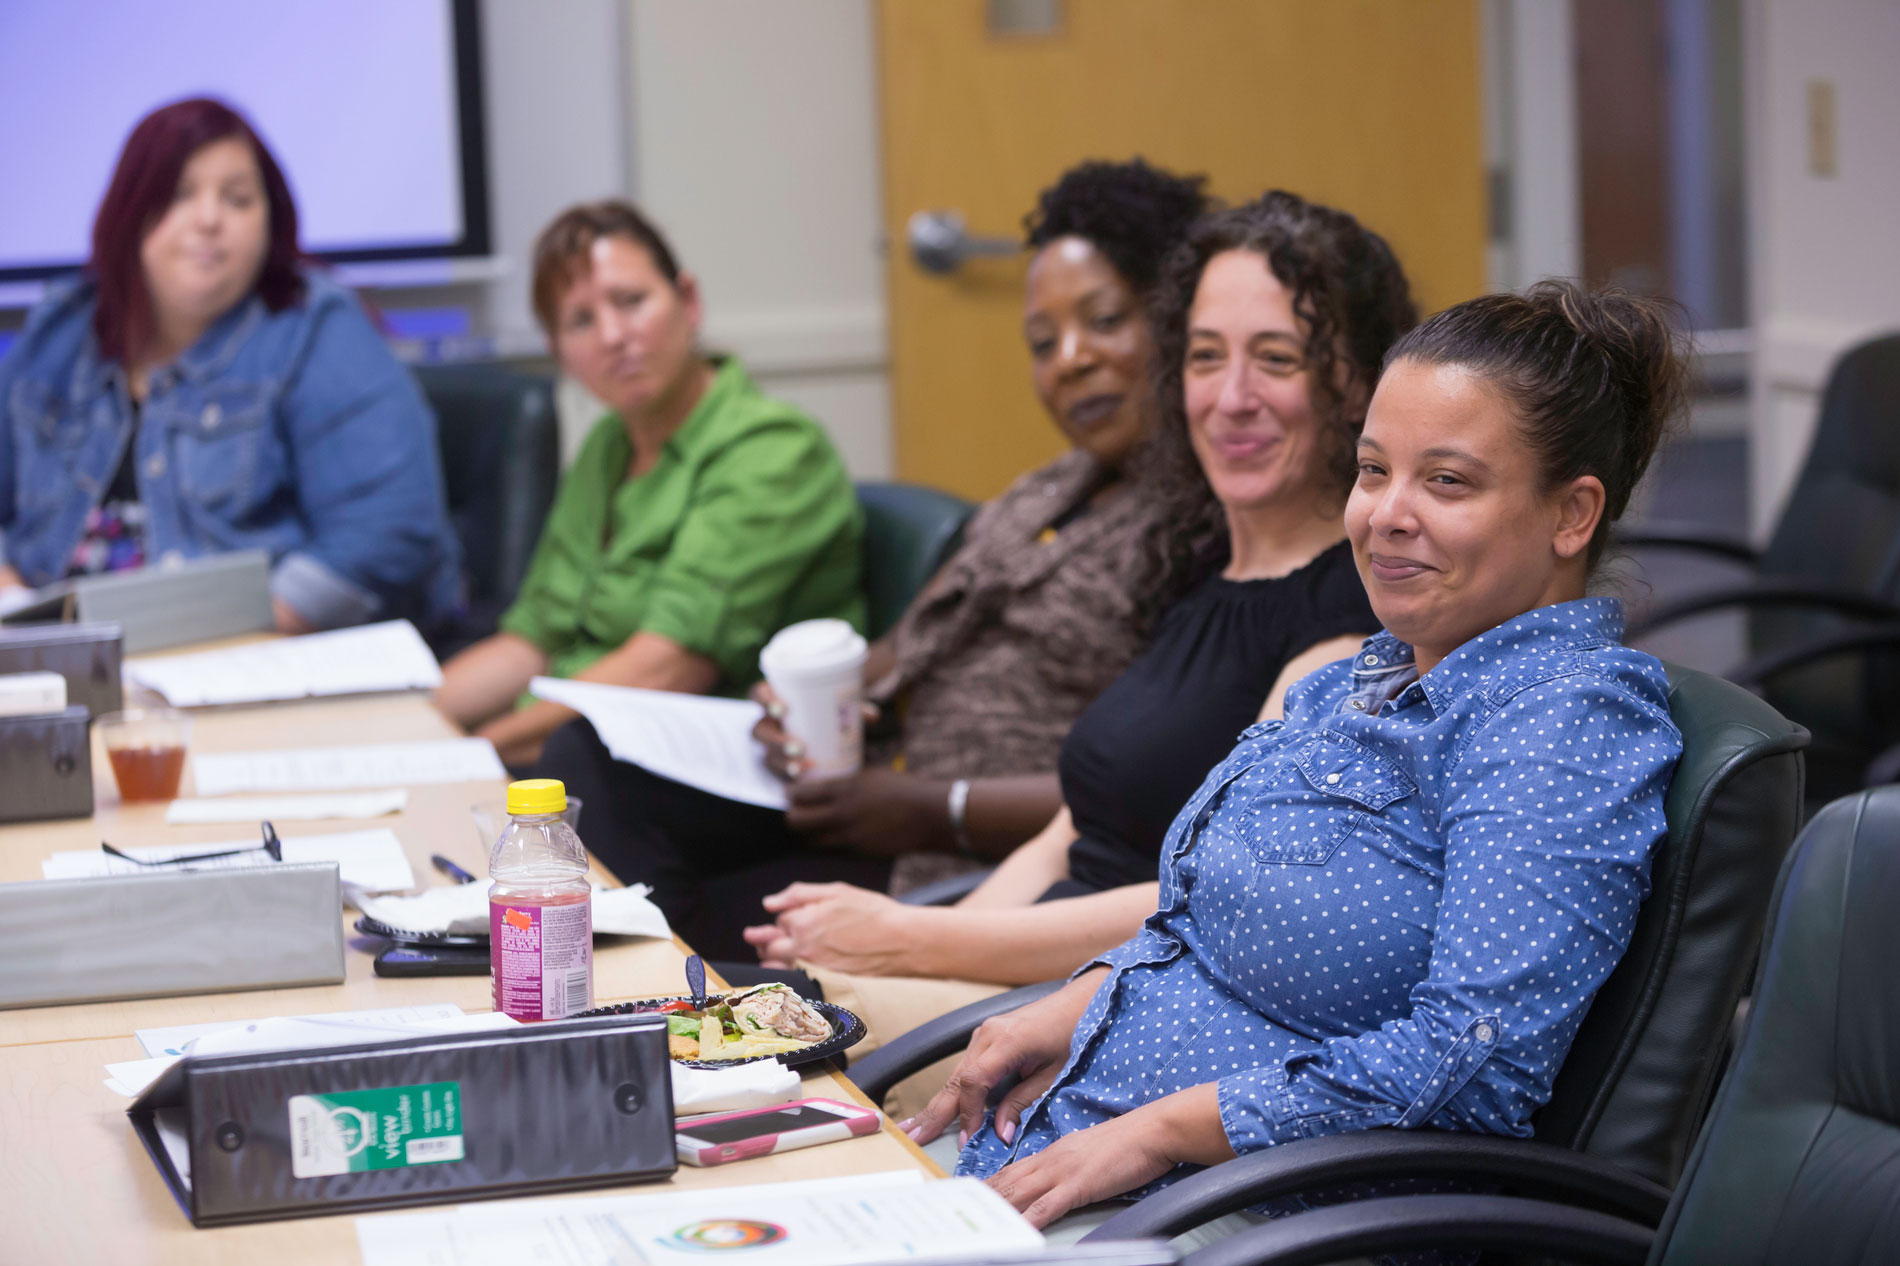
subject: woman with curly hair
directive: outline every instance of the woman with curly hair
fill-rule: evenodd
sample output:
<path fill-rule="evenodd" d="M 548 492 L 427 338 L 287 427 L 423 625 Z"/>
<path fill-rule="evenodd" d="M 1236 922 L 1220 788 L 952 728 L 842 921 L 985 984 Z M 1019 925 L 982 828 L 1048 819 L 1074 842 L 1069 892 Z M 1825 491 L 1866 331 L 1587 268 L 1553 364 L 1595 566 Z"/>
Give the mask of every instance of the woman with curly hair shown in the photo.
<path fill-rule="evenodd" d="M 845 885 L 798 884 L 766 900 L 777 921 L 747 933 L 765 962 L 803 969 L 829 998 L 864 1014 L 875 1038 L 889 1037 L 940 1011 L 1007 986 L 1061 977 L 1131 935 L 1155 908 L 1157 860 L 1169 823 L 1242 728 L 1279 715 L 1288 684 L 1352 651 L 1378 626 L 1353 563 L 1342 516 L 1352 477 L 1352 450 L 1385 350 L 1416 321 L 1405 276 L 1384 241 L 1344 213 L 1278 191 L 1200 221 L 1167 264 L 1158 296 L 1160 430 L 1153 459 L 1176 530 L 1170 586 L 1186 592 L 1163 613 L 1151 646 L 1083 713 L 1063 746 L 1059 767 L 1066 806 L 1036 838 L 1015 851 L 980 887 L 955 907 L 918 909 Z"/>
<path fill-rule="evenodd" d="M 960 854 L 1000 858 L 1035 832 L 1061 804 L 1055 758 L 1075 717 L 1131 662 L 1152 631 L 1167 558 L 1182 551 L 1168 542 L 1171 500 L 1132 460 L 1154 430 L 1153 331 L 1146 306 L 1166 255 L 1205 206 L 1200 179 L 1175 176 L 1139 161 L 1080 164 L 1043 193 L 1025 225 L 1029 249 L 1023 326 L 1036 393 L 1074 450 L 1024 477 L 974 515 L 961 547 L 870 654 L 863 680 L 889 721 L 862 773 L 846 779 L 799 782 L 803 754 L 770 716 L 759 732 L 772 763 L 793 779 L 789 813 L 735 804 L 612 760 L 584 721 L 555 734 L 541 765 L 587 801 L 588 845 L 623 881 L 648 883 L 677 930 L 710 957 L 751 957 L 741 931 L 760 917 L 760 898 L 796 879 L 840 879 L 884 889 L 899 853 L 954 863 Z"/>

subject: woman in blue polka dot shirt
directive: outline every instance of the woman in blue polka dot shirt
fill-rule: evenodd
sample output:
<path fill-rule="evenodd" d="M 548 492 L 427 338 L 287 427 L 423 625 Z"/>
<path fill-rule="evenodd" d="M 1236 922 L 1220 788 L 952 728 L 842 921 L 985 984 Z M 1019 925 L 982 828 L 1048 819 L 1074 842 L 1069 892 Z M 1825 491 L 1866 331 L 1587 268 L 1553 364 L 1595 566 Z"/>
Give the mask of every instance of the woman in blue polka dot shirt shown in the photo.
<path fill-rule="evenodd" d="M 1663 801 L 1681 747 L 1659 662 L 1621 645 L 1621 604 L 1585 592 L 1607 538 L 1683 397 L 1684 367 L 1664 312 L 1653 302 L 1545 282 L 1523 295 L 1492 295 L 1440 312 L 1393 347 L 1358 442 L 1359 473 L 1344 516 L 1356 563 L 1384 632 L 1291 688 L 1282 721 L 1253 726 L 1183 808 L 1163 845 L 1158 908 L 1138 932 L 1044 1001 L 984 1025 L 945 1090 L 904 1127 L 920 1142 L 959 1122 L 962 1172 L 982 1176 L 1039 1226 L 1083 1204 L 1155 1188 L 1185 1171 L 1299 1138 L 1376 1127 L 1420 1127 L 1526 1136 L 1593 996 L 1626 948 L 1665 824 Z M 1009 1073 L 1023 1077 L 986 1119 L 987 1092 Z"/>

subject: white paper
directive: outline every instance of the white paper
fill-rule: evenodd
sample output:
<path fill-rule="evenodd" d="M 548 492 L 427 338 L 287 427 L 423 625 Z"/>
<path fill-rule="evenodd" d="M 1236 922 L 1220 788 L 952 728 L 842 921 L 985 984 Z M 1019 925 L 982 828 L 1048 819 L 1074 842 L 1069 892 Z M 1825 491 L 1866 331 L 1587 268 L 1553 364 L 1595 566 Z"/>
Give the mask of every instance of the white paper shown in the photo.
<path fill-rule="evenodd" d="M 440 667 L 417 631 L 407 620 L 396 620 L 355 628 L 306 635 L 193 654 L 132 660 L 125 667 L 131 681 L 161 693 L 175 707 L 188 707 L 274 701 L 311 697 L 434 688 L 442 683 Z"/>
<path fill-rule="evenodd" d="M 281 837 L 283 862 L 292 863 L 337 862 L 341 881 L 374 893 L 414 888 L 415 877 L 399 840 L 387 827 L 367 830 L 325 835 Z M 138 846 L 122 849 L 128 855 L 152 862 L 230 849 L 256 850 L 170 868 L 180 870 L 236 870 L 278 864 L 259 846 L 259 837 L 181 845 Z M 54 853 L 42 861 L 42 874 L 46 879 L 66 879 L 149 872 L 153 870 L 96 850 Z"/>
<path fill-rule="evenodd" d="M 674 1063 L 670 1066 L 675 1116 L 742 1111 L 788 1103 L 802 1096 L 802 1080 L 799 1074 L 776 1059 L 744 1063 L 722 1069 L 701 1069 Z"/>
<path fill-rule="evenodd" d="M 167 825 L 233 822 L 345 820 L 374 818 L 401 812 L 407 805 L 409 797 L 406 789 L 343 794 L 212 799 L 194 798 L 172 800 L 164 817 Z"/>
<path fill-rule="evenodd" d="M 537 677 L 530 683 L 530 692 L 539 698 L 574 709 L 587 718 L 612 756 L 673 780 L 732 800 L 782 810 L 788 803 L 784 784 L 765 766 L 760 746 L 750 734 L 761 715 L 760 705 L 746 701 Z"/>
<path fill-rule="evenodd" d="M 223 1022 L 140 1031 L 138 1037 L 152 1058 L 107 1064 L 107 1088 L 127 1097 L 137 1097 L 184 1054 L 205 1056 L 262 1051 L 316 1049 L 322 1047 L 395 1040 L 425 1035 L 480 1031 L 516 1027 L 519 1022 L 500 1012 L 465 1015 L 453 1003 L 428 1006 L 295 1017 L 276 1017 L 244 1022 Z"/>
<path fill-rule="evenodd" d="M 435 1003 L 406 1007 L 310 1014 L 286 1018 L 302 1021 L 322 1022 L 334 1025 L 364 1025 L 379 1026 L 424 1024 L 463 1016 L 461 1007 L 451 1003 Z M 165 1026 L 136 1030 L 135 1036 L 149 1057 L 182 1055 L 192 1048 L 194 1042 L 210 1034 L 253 1027 L 277 1016 L 248 1021 L 225 1020 L 185 1025 Z"/>
<path fill-rule="evenodd" d="M 488 739 L 468 738 L 330 748 L 307 748 L 193 756 L 192 763 L 198 795 L 219 796 L 235 793 L 326 791 L 504 780 L 507 774 Z"/>
<path fill-rule="evenodd" d="M 353 903 L 363 914 L 403 931 L 468 935 L 487 935 L 490 928 L 488 893 L 493 881 L 479 880 L 474 883 L 433 887 L 413 896 L 378 897 L 352 894 Z M 650 889 L 642 883 L 616 889 L 594 888 L 592 904 L 593 931 L 597 934 L 670 938 L 672 933 L 663 913 L 649 900 Z"/>
<path fill-rule="evenodd" d="M 189 1191 L 191 1179 L 189 1148 L 189 1111 L 183 1107 L 165 1107 L 154 1110 L 153 1121 L 157 1135 L 178 1173 L 183 1185 Z"/>
<path fill-rule="evenodd" d="M 732 1252 L 731 1236 L 746 1233 L 747 1223 L 768 1225 L 779 1237 L 741 1250 L 744 1260 L 778 1266 L 852 1266 L 899 1261 L 953 1262 L 1011 1250 L 1041 1248 L 1044 1238 L 983 1183 L 972 1179 L 925 1182 L 917 1169 L 836 1179 L 650 1195 L 500 1202 L 460 1206 L 451 1216 L 436 1212 L 358 1219 L 357 1230 L 364 1266 L 520 1266 L 635 1266 L 700 1258 L 714 1242 Z"/>

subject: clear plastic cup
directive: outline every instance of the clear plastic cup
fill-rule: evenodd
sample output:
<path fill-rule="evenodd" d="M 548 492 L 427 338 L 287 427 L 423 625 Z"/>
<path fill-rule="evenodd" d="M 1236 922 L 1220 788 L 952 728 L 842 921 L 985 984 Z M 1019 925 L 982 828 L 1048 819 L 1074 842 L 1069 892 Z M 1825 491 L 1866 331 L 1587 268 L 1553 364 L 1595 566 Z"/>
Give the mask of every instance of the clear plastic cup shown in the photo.
<path fill-rule="evenodd" d="M 190 741 L 192 722 L 186 713 L 166 708 L 140 708 L 102 715 L 94 723 L 104 746 L 123 802 L 170 800 L 178 794 Z"/>

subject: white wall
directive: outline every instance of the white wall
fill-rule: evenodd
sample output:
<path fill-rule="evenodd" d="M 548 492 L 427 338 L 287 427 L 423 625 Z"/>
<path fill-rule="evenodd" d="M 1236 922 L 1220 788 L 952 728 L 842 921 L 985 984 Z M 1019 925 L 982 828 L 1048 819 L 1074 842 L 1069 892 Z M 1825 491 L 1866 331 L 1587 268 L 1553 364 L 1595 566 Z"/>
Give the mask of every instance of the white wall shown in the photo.
<path fill-rule="evenodd" d="M 483 0 L 481 7 L 493 252 L 502 263 L 498 275 L 484 286 L 485 332 L 497 338 L 506 354 L 540 351 L 545 345 L 532 314 L 529 297 L 531 250 L 536 233 L 561 209 L 577 201 L 625 195 L 629 187 L 624 49 L 625 13 L 621 0 L 563 0 L 558 4 L 529 4 L 514 0 Z"/>
<path fill-rule="evenodd" d="M 740 355 L 765 389 L 801 404 L 826 426 L 855 478 L 888 478 L 891 464 L 883 263 L 878 244 L 881 198 L 877 157 L 875 63 L 869 0 L 694 0 L 562 0 L 557 5 L 483 0 L 491 192 L 499 275 L 478 288 L 486 332 L 510 355 L 534 355 L 545 347 L 528 302 L 530 255 L 534 235 L 563 207 L 584 199 L 631 195 L 661 225 L 706 295 L 708 346 Z M 565 451 L 570 456 L 601 410 L 575 384 L 564 382 L 560 396 Z"/>
<path fill-rule="evenodd" d="M 1891 0 L 1750 0 L 1745 11 L 1753 315 L 1757 333 L 1751 454 L 1753 527 L 1759 536 L 1773 524 L 1806 454 L 1828 368 L 1838 353 L 1868 336 L 1900 327 L 1900 146 L 1894 134 L 1900 120 L 1900 5 Z M 1809 171 L 1807 84 L 1826 79 L 1835 85 L 1838 123 L 1838 175 L 1829 179 Z"/>
<path fill-rule="evenodd" d="M 796 401 L 825 423 L 855 477 L 887 477 L 891 469 L 884 274 L 879 244 L 881 202 L 873 34 L 869 0 L 698 0 L 629 0 L 628 31 L 631 185 L 638 200 L 668 232 L 684 265 L 698 275 L 706 299 L 708 345 L 738 353 L 768 391 Z"/>

